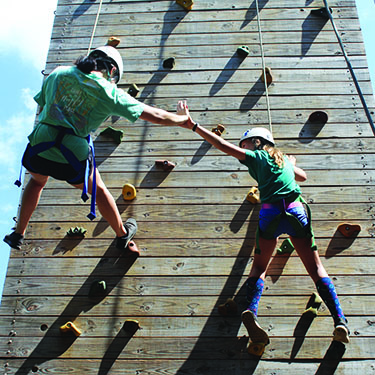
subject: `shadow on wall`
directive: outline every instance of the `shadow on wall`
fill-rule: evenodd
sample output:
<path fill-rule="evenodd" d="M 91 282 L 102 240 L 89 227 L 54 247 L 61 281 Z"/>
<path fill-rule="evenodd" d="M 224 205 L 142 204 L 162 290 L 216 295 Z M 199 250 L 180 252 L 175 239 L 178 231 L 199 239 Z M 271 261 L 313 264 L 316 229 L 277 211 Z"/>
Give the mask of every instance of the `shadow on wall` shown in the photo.
<path fill-rule="evenodd" d="M 258 0 L 254 0 L 247 11 L 245 17 L 245 19 L 242 24 L 240 28 L 241 29 L 242 29 L 248 25 L 257 15 L 256 2 Z M 259 11 L 259 12 L 265 7 L 268 1 L 269 0 L 262 0 L 260 1 L 259 2 L 259 7 L 258 5 Z"/>
<path fill-rule="evenodd" d="M 15 375 L 22 375 L 40 371 L 39 365 L 53 359 L 57 358 L 67 351 L 73 344 L 77 338 L 73 333 L 69 332 L 65 335 L 61 336 L 60 329 L 68 320 L 73 322 L 83 312 L 89 311 L 107 297 L 111 292 L 123 278 L 136 260 L 136 256 L 131 256 L 119 255 L 119 251 L 112 244 L 107 250 L 95 268 L 60 315 L 48 329 L 39 343 L 17 371 Z M 92 284 L 99 279 L 106 281 L 106 292 L 89 299 L 89 292 Z M 127 341 L 118 338 L 119 336 L 114 339 L 118 345 L 121 340 L 122 346 L 126 345 Z M 115 355 L 119 355 L 118 349 L 111 354 L 111 359 Z M 110 355 L 107 351 L 105 360 L 108 360 Z M 118 298 L 112 303 L 117 306 Z"/>
<path fill-rule="evenodd" d="M 301 57 L 305 57 L 314 41 L 325 25 L 327 21 L 327 19 L 318 16 L 310 13 L 304 21 L 302 25 L 302 29 L 301 52 Z"/>
<path fill-rule="evenodd" d="M 244 201 L 235 214 L 230 224 L 230 230 L 235 233 L 247 222 L 249 223 L 244 241 L 238 253 L 230 274 L 226 280 L 222 290 L 206 322 L 194 347 L 191 351 L 189 356 L 184 363 L 176 373 L 176 375 L 191 374 L 203 374 L 207 375 L 224 374 L 231 374 L 238 373 L 238 361 L 244 357 L 246 360 L 241 362 L 241 373 L 249 375 L 254 374 L 260 359 L 249 357 L 247 350 L 248 338 L 244 337 L 238 338 L 238 332 L 242 322 L 241 321 L 240 312 L 246 308 L 245 286 L 240 284 L 249 261 L 256 228 L 258 211 L 249 202 Z M 219 316 L 217 307 L 226 302 L 227 298 L 233 298 L 238 308 L 237 313 L 226 316 Z"/>

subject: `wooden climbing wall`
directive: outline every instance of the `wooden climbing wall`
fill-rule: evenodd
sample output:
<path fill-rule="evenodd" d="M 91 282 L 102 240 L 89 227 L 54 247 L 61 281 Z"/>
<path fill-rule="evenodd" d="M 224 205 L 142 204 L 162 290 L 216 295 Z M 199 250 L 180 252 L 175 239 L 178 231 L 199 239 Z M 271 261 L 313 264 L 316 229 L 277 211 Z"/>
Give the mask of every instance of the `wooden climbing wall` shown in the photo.
<path fill-rule="evenodd" d="M 323 7 L 323 0 L 258 0 L 266 65 L 272 69 L 275 81 L 268 87 L 273 130 L 278 146 L 284 151 L 295 155 L 301 167 L 308 172 L 308 181 L 302 184 L 303 195 L 311 204 L 313 223 L 322 260 L 335 283 L 352 332 L 351 342 L 345 349 L 331 345 L 332 321 L 324 305 L 308 329 L 301 327 L 300 318 L 314 287 L 295 252 L 288 256 L 275 255 L 272 259 L 259 312 L 260 323 L 269 330 L 271 342 L 259 362 L 246 353 L 247 337 L 239 318 L 244 300 L 243 284 L 250 269 L 259 206 L 248 203 L 244 198 L 254 182 L 240 163 L 211 147 L 190 131 L 179 128 L 168 128 L 138 121 L 133 125 L 120 118 L 110 118 L 97 133 L 109 125 L 125 131 L 121 145 L 101 136 L 95 140 L 97 159 L 102 177 L 116 200 L 123 218 L 135 217 L 140 225 L 136 239 L 142 255 L 136 260 L 122 256 L 114 247 L 114 233 L 100 217 L 92 222 L 87 221 L 88 205 L 81 203 L 79 192 L 62 183 L 50 180 L 29 226 L 23 251 L 12 251 L 0 313 L 1 357 L 3 374 L 177 374 L 181 375 L 294 374 L 373 374 L 375 370 L 374 235 L 375 161 L 374 138 L 330 22 L 312 15 L 309 11 Z M 120 86 L 126 90 L 134 82 L 141 90 L 138 99 L 173 112 L 178 99 L 187 99 L 194 119 L 210 129 L 220 123 L 226 126 L 225 138 L 236 143 L 245 129 L 257 125 L 268 126 L 267 105 L 264 85 L 260 78 L 262 67 L 255 1 L 196 0 L 192 11 L 187 12 L 173 1 L 136 1 L 104 0 L 93 41 L 94 47 L 104 44 L 110 35 L 121 37 L 120 51 L 125 60 L 125 73 Z M 57 66 L 70 63 L 78 56 L 87 52 L 100 1 L 59 0 L 46 69 L 47 73 Z M 354 0 L 329 0 L 334 18 L 372 114 L 374 105 L 364 47 Z M 335 230 L 342 221 L 360 224 L 363 229 L 355 239 L 345 238 Z M 108 294 L 99 300 L 87 298 L 93 280 L 106 280 Z M 217 307 L 233 296 L 240 307 L 236 315 L 224 317 L 219 315 Z M 82 332 L 81 337 L 61 336 L 59 327 L 71 320 Z M 120 194 L 124 183 L 133 183 L 137 189 L 137 199 L 126 203 Z M 75 225 L 88 229 L 85 240 L 72 240 L 65 233 Z M 132 337 L 121 329 L 127 319 L 138 319 L 141 328 Z M 316 110 L 326 111 L 329 117 L 327 124 L 308 122 L 309 115 Z M 172 172 L 165 172 L 154 165 L 158 159 L 176 163 Z M 239 45 L 247 45 L 251 53 L 244 60 L 235 52 Z M 162 61 L 175 56 L 176 64 L 173 69 L 163 69 Z"/>

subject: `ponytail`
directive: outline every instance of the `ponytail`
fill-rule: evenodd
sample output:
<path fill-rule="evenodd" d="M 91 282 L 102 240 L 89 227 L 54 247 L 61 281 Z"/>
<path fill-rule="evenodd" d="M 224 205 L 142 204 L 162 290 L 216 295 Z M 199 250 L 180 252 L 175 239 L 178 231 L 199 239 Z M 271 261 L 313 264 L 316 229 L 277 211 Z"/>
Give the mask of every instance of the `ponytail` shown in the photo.
<path fill-rule="evenodd" d="M 270 156 L 274 159 L 275 164 L 280 168 L 283 168 L 284 166 L 284 156 L 282 152 L 277 148 L 274 147 L 269 144 L 265 144 L 263 147 L 264 150 L 268 152 Z"/>

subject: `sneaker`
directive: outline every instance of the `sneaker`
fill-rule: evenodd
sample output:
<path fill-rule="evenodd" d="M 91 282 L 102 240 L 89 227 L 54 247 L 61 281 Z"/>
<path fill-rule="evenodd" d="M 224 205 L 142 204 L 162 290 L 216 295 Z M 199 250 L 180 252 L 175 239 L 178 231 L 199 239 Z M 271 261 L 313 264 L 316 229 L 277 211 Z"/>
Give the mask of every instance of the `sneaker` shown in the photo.
<path fill-rule="evenodd" d="M 245 310 L 242 314 L 241 319 L 242 317 L 242 321 L 246 328 L 248 332 L 250 338 L 253 343 L 263 343 L 266 345 L 270 344 L 269 343 L 269 337 L 267 333 L 259 324 L 257 320 L 257 318 L 253 312 L 249 310 Z"/>
<path fill-rule="evenodd" d="M 135 235 L 137 231 L 137 224 L 135 219 L 131 218 L 130 218 L 125 222 L 124 226 L 127 231 L 127 235 L 121 236 L 123 237 L 116 237 L 116 248 L 122 250 L 127 248 L 129 243 Z"/>
<path fill-rule="evenodd" d="M 350 331 L 346 323 L 347 323 L 347 321 L 343 319 L 339 319 L 341 320 L 335 324 L 335 328 L 333 332 L 333 339 L 334 341 L 338 341 L 344 343 L 349 343 L 350 340 L 349 339 Z"/>
<path fill-rule="evenodd" d="M 23 243 L 24 236 L 21 234 L 14 232 L 13 232 L 10 234 L 5 236 L 3 240 L 12 248 L 14 249 L 21 250 L 21 247 Z"/>

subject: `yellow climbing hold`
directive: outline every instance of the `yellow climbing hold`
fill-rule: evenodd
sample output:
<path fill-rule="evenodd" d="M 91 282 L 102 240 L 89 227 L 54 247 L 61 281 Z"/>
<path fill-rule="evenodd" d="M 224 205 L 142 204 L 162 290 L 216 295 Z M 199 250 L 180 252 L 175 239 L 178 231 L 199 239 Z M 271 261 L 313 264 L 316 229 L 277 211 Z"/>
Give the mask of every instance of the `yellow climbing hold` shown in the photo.
<path fill-rule="evenodd" d="M 123 186 L 122 193 L 124 200 L 132 200 L 136 198 L 136 191 L 135 187 L 131 184 L 128 183 Z"/>

